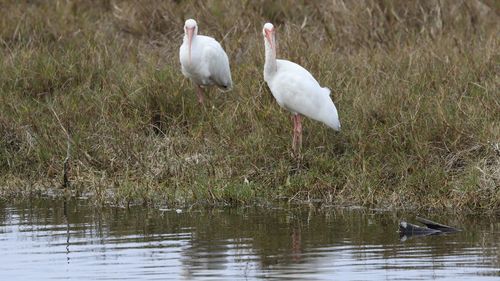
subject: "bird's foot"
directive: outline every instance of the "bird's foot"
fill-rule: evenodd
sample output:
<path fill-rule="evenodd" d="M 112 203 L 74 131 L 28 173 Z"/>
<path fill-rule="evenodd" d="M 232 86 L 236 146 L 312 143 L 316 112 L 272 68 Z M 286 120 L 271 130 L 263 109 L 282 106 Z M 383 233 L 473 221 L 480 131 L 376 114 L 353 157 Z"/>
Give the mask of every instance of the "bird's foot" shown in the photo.
<path fill-rule="evenodd" d="M 305 167 L 303 159 L 304 159 L 302 154 L 296 152 L 292 152 L 291 155 L 291 159 L 290 163 L 291 167 L 291 170 L 290 170 L 292 174 L 298 174 L 302 172 Z"/>
<path fill-rule="evenodd" d="M 202 95 L 198 94 L 198 101 L 200 105 L 204 105 L 204 96 L 201 94 Z"/>
<path fill-rule="evenodd" d="M 300 150 L 300 148 L 296 149 L 297 148 L 294 148 L 291 153 L 291 157 L 298 161 L 299 161 L 303 160 L 303 156 Z"/>
<path fill-rule="evenodd" d="M 203 88 L 202 88 L 199 86 L 197 86 L 197 96 L 199 104 L 204 105 L 204 92 Z"/>

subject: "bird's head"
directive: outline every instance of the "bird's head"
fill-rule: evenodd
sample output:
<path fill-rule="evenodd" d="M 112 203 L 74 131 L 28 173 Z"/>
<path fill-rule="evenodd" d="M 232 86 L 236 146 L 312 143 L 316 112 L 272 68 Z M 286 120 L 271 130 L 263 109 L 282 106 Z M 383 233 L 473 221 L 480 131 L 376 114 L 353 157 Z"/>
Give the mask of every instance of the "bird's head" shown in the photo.
<path fill-rule="evenodd" d="M 185 21 L 184 29 L 185 33 L 185 37 L 186 36 L 188 41 L 189 55 L 189 60 L 191 63 L 191 48 L 193 37 L 197 35 L 198 29 L 196 21 L 193 19 L 189 19 Z"/>
<path fill-rule="evenodd" d="M 272 23 L 265 23 L 262 31 L 264 38 L 265 42 L 269 45 L 274 52 L 275 52 L 275 31 L 274 27 Z"/>

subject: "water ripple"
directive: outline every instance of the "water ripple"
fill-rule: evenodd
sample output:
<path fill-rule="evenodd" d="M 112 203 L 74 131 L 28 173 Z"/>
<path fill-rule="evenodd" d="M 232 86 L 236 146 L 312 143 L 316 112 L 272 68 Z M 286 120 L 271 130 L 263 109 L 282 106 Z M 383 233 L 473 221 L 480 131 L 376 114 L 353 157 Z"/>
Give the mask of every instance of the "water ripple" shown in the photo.
<path fill-rule="evenodd" d="M 360 228 L 338 227 L 351 224 L 359 226 L 367 222 L 363 216 L 354 212 L 328 220 L 326 216 L 311 217 L 307 215 L 301 220 L 301 213 L 290 215 L 284 210 L 275 210 L 271 213 L 219 211 L 210 213 L 162 213 L 156 216 L 149 214 L 146 218 L 140 209 L 136 211 L 113 210 L 95 216 L 90 208 L 66 215 L 50 203 L 36 210 L 8 207 L 0 208 L 0 215 L 0 276 L 2 280 L 39 280 L 43 279 L 82 280 L 247 280 L 263 279 L 284 280 L 329 280 L 333 279 L 352 280 L 381 279 L 389 280 L 470 279 L 492 280 L 500 276 L 499 263 L 499 238 L 481 231 L 464 233 L 445 237 L 432 237 L 401 243 L 396 235 L 386 235 L 394 232 L 381 224 L 378 228 L 370 217 L 370 231 Z M 491 229 L 492 223 L 484 223 Z M 299 219 L 291 222 L 290 217 Z M 382 213 L 380 220 L 386 219 Z"/>

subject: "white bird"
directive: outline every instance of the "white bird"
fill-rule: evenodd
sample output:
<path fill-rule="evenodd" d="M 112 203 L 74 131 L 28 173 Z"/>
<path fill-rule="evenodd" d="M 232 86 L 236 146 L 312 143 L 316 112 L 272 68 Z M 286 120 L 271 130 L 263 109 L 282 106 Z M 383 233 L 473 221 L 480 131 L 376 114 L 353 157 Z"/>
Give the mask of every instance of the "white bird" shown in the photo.
<path fill-rule="evenodd" d="M 180 61 L 183 75 L 193 81 L 197 89 L 198 101 L 203 104 L 204 99 L 203 88 L 210 86 L 215 85 L 224 91 L 229 91 L 232 87 L 232 81 L 228 57 L 219 43 L 213 38 L 208 36 L 198 35 L 198 29 L 196 21 L 192 19 L 185 20 L 184 28 L 185 34 L 179 52 Z"/>
<path fill-rule="evenodd" d="M 322 122 L 338 132 L 341 128 L 337 110 L 330 96 L 330 89 L 320 86 L 316 79 L 305 69 L 298 64 L 285 60 L 276 59 L 276 50 L 275 31 L 274 26 L 270 23 L 266 23 L 263 28 L 263 32 L 265 48 L 264 81 L 266 81 L 274 97 L 280 106 L 292 112 L 294 125 L 292 148 L 295 154 L 298 146 L 299 154 L 302 143 L 302 135 L 301 114 L 318 121 Z"/>

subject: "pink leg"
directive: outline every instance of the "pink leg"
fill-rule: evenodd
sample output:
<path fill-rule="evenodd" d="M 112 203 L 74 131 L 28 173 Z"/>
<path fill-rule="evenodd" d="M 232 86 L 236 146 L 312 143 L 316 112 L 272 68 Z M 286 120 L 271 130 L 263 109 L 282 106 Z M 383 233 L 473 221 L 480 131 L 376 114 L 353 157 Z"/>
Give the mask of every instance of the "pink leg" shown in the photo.
<path fill-rule="evenodd" d="M 292 149 L 294 154 L 300 154 L 300 150 L 302 145 L 302 130 L 301 119 L 301 115 L 297 114 L 292 116 L 293 122 L 294 122 L 293 135 Z"/>
<path fill-rule="evenodd" d="M 298 150 L 300 155 L 300 151 L 302 146 L 302 134 L 301 115 L 297 114 L 296 116 L 297 128 L 296 127 L 297 132 Z"/>
<path fill-rule="evenodd" d="M 293 131 L 292 146 L 292 150 L 294 154 L 296 150 L 296 148 L 297 133 L 296 127 L 297 127 L 295 115 L 292 115 L 293 127 Z"/>
<path fill-rule="evenodd" d="M 196 86 L 197 88 L 197 93 L 198 101 L 200 104 L 204 104 L 204 92 L 203 88 L 200 88 L 202 87 L 198 85 Z"/>

